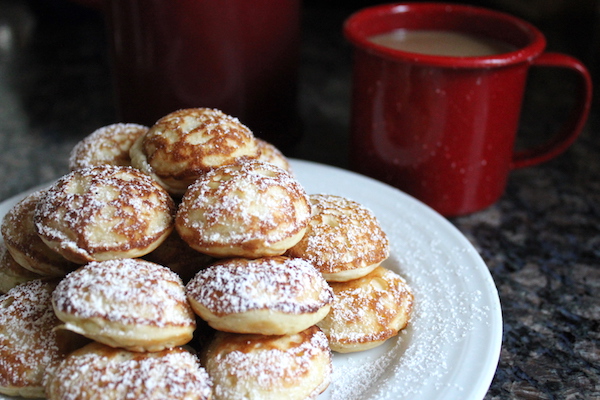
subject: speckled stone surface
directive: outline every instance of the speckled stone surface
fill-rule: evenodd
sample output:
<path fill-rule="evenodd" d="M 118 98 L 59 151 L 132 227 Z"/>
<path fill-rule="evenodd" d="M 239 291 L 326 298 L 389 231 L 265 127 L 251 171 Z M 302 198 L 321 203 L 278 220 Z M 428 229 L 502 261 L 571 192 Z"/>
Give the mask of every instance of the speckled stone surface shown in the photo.
<path fill-rule="evenodd" d="M 486 399 L 600 399 L 600 190 L 600 122 L 595 108 L 585 130 L 574 146 L 561 156 L 543 165 L 513 172 L 504 196 L 488 210 L 451 220 L 475 246 L 488 266 L 499 291 L 504 321 L 503 345 L 498 368 Z M 103 23 L 98 13 L 58 2 L 0 0 L 0 201 L 66 173 L 68 154 L 75 143 L 97 128 L 115 121 Z M 349 112 L 350 51 L 341 34 L 341 24 L 350 11 L 331 7 L 315 6 L 305 9 L 300 80 L 300 112 L 304 126 L 303 139 L 291 156 L 347 168 L 347 136 Z M 563 110 L 568 108 L 571 85 L 567 79 L 542 76 L 529 96 L 523 120 L 523 134 L 539 138 L 554 131 Z"/>

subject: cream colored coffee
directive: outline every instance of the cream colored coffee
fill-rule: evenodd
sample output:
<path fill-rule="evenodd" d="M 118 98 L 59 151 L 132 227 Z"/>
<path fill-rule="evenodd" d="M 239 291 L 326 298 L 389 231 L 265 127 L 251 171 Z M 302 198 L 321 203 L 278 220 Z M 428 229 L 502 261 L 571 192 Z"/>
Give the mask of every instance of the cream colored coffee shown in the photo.
<path fill-rule="evenodd" d="M 483 36 L 479 36 L 452 31 L 432 30 L 413 30 L 399 29 L 382 34 L 372 36 L 368 39 L 377 44 L 391 48 L 408 52 L 432 55 L 458 57 L 474 57 L 487 56 L 509 52 L 515 50 L 515 47 L 506 43 Z"/>

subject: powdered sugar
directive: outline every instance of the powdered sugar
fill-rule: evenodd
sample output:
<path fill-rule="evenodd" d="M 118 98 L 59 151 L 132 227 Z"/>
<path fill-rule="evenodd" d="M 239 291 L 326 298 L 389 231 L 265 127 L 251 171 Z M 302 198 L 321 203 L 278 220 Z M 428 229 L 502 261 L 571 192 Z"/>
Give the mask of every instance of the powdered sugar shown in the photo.
<path fill-rule="evenodd" d="M 66 276 L 59 284 L 53 295 L 54 308 L 77 318 L 90 318 L 97 317 L 112 321 L 158 326 L 175 325 L 193 325 L 193 315 L 189 307 L 181 279 L 168 268 L 137 259 L 124 259 L 99 262 L 92 262 Z"/>
<path fill-rule="evenodd" d="M 109 350 L 100 346 L 88 346 L 86 352 L 78 351 L 60 364 L 50 384 L 50 389 L 60 394 L 62 400 L 75 400 L 96 393 L 105 393 L 113 398 L 137 400 L 142 399 L 208 399 L 211 392 L 211 383 L 207 373 L 200 365 L 195 356 L 181 349 L 174 349 L 155 353 L 135 354 L 120 350 Z M 64 392 L 56 390 L 53 386 L 60 386 L 68 389 Z"/>
<path fill-rule="evenodd" d="M 72 252 L 83 259 L 74 261 L 93 261 L 96 253 L 113 251 L 127 251 L 133 248 L 144 249 L 172 227 L 175 206 L 169 195 L 148 176 L 130 167 L 104 166 L 77 170 L 61 178 L 46 191 L 38 203 L 34 216 L 36 231 L 46 242 L 55 244 L 57 250 L 68 249 L 64 254 L 67 258 Z"/>
<path fill-rule="evenodd" d="M 371 210 L 352 200 L 344 197 L 327 194 L 312 194 L 309 196 L 312 207 L 312 215 L 307 232 L 304 237 L 298 244 L 288 251 L 289 254 L 309 260 L 323 273 L 332 273 L 359 268 L 363 268 L 380 262 L 389 256 L 389 242 L 376 217 Z"/>
<path fill-rule="evenodd" d="M 189 282 L 186 288 L 188 294 L 215 314 L 219 315 L 266 309 L 292 314 L 298 314 L 306 312 L 313 312 L 332 301 L 332 291 L 317 270 L 309 263 L 300 259 L 287 259 L 280 257 L 270 259 L 266 258 L 254 261 L 233 261 L 216 264 L 201 272 Z"/>
<path fill-rule="evenodd" d="M 131 123 L 117 123 L 99 128 L 87 136 L 75 145 L 72 150 L 69 157 L 69 166 L 71 170 L 91 167 L 104 164 L 115 165 L 131 165 L 131 161 L 129 155 L 129 149 L 138 137 L 147 132 L 148 127 L 142 125 Z"/>
<path fill-rule="evenodd" d="M 153 125 L 144 137 L 139 149 L 134 145 L 133 153 L 141 152 L 153 170 L 159 177 L 167 179 L 186 180 L 192 177 L 191 182 L 203 172 L 218 166 L 233 163 L 243 157 L 255 158 L 259 153 L 252 132 L 236 118 L 215 109 L 203 108 L 190 108 L 175 111 L 164 116 Z M 138 160 L 137 155 L 132 158 L 135 166 Z"/>
<path fill-rule="evenodd" d="M 298 232 L 305 227 L 310 216 L 310 208 L 306 194 L 302 186 L 288 173 L 282 169 L 271 164 L 255 161 L 249 161 L 219 168 L 209 172 L 197 180 L 188 190 L 178 211 L 177 224 L 178 229 L 184 227 L 200 234 L 200 244 L 237 245 L 257 240 L 267 246 L 285 239 Z"/>
<path fill-rule="evenodd" d="M 295 335 L 267 337 L 251 334 L 247 340 L 228 334 L 219 334 L 207 351 L 206 359 L 208 372 L 214 377 L 215 393 L 220 398 L 256 398 L 262 391 L 269 398 L 277 398 L 276 393 L 282 396 L 278 398 L 289 398 L 285 394 L 292 398 L 310 398 L 314 395 L 313 391 L 318 394 L 331 380 L 331 355 L 325 335 L 319 330 L 313 327 Z M 298 394 L 304 393 L 303 397 Z"/>
<path fill-rule="evenodd" d="M 394 272 L 379 266 L 367 276 L 349 282 L 337 283 L 332 283 L 335 299 L 330 312 L 325 319 L 318 324 L 329 338 L 332 349 L 367 345 L 371 342 L 382 341 L 396 335 L 398 331 L 404 328 L 411 315 L 413 296 L 403 279 Z"/>
<path fill-rule="evenodd" d="M 259 348 L 250 352 L 234 351 L 219 356 L 214 362 L 230 369 L 235 366 L 235 375 L 241 379 L 250 378 L 263 388 L 268 388 L 279 382 L 283 382 L 287 379 L 293 381 L 290 371 L 295 371 L 300 375 L 304 374 L 312 365 L 311 359 L 317 353 L 328 352 L 328 343 L 322 332 L 317 331 L 309 339 L 294 347 L 282 349 L 274 348 L 268 348 L 263 351 Z"/>
<path fill-rule="evenodd" d="M 50 303 L 50 295 L 55 285 L 52 281 L 34 280 L 10 290 L 7 294 L 0 296 L 0 372 L 0 386 L 41 386 L 43 371 L 53 362 L 60 358 L 56 332 L 52 331 L 60 322 L 55 316 Z"/>
<path fill-rule="evenodd" d="M 34 223 L 34 211 L 39 200 L 43 195 L 43 191 L 35 191 L 27 196 L 12 207 L 2 220 L 2 235 L 11 254 L 15 261 L 21 266 L 42 276 L 64 276 L 65 273 L 74 269 L 76 265 L 68 261 L 56 252 L 50 249 L 36 233 Z"/>

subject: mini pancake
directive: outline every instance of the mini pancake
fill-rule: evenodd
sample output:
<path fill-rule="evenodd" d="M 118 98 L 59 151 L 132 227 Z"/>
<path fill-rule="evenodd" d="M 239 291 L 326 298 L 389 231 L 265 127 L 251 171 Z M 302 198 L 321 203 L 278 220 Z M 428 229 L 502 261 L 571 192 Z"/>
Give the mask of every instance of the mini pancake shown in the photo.
<path fill-rule="evenodd" d="M 28 195 L 9 210 L 5 215 L 2 222 L 1 231 L 8 250 L 16 262 L 23 267 L 34 273 L 44 276 L 62 277 L 67 273 L 77 268 L 78 265 L 70 261 L 44 243 L 36 231 L 34 221 L 34 215 L 37 204 L 44 195 L 44 191 L 37 191 Z"/>
<path fill-rule="evenodd" d="M 142 258 L 144 259 L 168 267 L 179 275 L 185 284 L 198 272 L 207 267 L 216 260 L 215 258 L 192 249 L 186 242 L 181 239 L 177 231 L 174 230 L 165 241 L 153 251 Z"/>
<path fill-rule="evenodd" d="M 257 145 L 259 152 L 258 160 L 261 161 L 273 164 L 285 170 L 291 174 L 293 173 L 289 160 L 285 156 L 277 147 L 270 143 L 261 139 L 256 138 Z"/>
<path fill-rule="evenodd" d="M 314 399 L 327 388 L 331 380 L 332 368 L 331 352 L 325 336 L 317 327 L 313 326 L 299 333 L 281 336 L 247 335 L 221 332 L 217 332 L 201 358 L 209 374 L 213 380 L 215 400 L 241 399 L 256 400 L 299 400 Z"/>
<path fill-rule="evenodd" d="M 198 273 L 186 286 L 187 296 L 195 312 L 211 326 L 218 330 L 241 333 L 251 333 L 269 335 L 280 335 L 299 332 L 317 323 L 329 312 L 333 296 L 329 286 L 317 270 L 305 260 L 288 258 L 279 256 L 252 260 L 242 259 L 231 259 L 215 263 L 210 267 Z"/>
<path fill-rule="evenodd" d="M 56 281 L 37 279 L 25 283 L 10 290 L 7 294 L 0 296 L 0 393 L 12 396 L 18 396 L 38 398 L 43 396 L 43 387 L 42 383 L 44 371 L 63 357 L 62 349 L 58 333 L 54 329 L 61 323 L 54 314 L 50 301 L 52 291 L 56 285 Z"/>
<path fill-rule="evenodd" d="M 280 255 L 299 241 L 304 235 L 310 216 L 310 205 L 304 189 L 289 173 L 274 165 L 253 160 L 213 169 L 198 179 L 194 184 L 190 186 L 179 207 L 176 219 L 176 228 L 183 240 L 196 250 L 217 257 L 238 257 L 255 258 Z"/>
<path fill-rule="evenodd" d="M 90 263 L 69 274 L 59 283 L 52 296 L 52 305 L 57 316 L 64 323 L 62 327 L 99 342 L 115 347 L 119 347 L 133 351 L 157 351 L 186 344 L 192 339 L 195 328 L 195 316 L 186 298 L 185 289 L 181 280 L 177 275 L 166 267 L 139 259 L 122 259 Z"/>
<path fill-rule="evenodd" d="M 16 262 L 6 247 L 3 241 L 0 240 L 0 294 L 6 293 L 12 288 L 29 281 L 40 278 L 40 275 L 26 269 Z"/>
<path fill-rule="evenodd" d="M 92 261 L 99 261 L 111 259 L 140 257 L 150 252 L 160 245 L 173 230 L 175 209 L 174 202 L 167 192 L 147 175 L 131 167 L 105 165 L 73 171 L 61 178 L 46 190 L 38 202 L 34 214 L 35 230 L 47 246 L 59 253 L 70 261 L 81 264 Z"/>
<path fill-rule="evenodd" d="M 336 352 L 345 353 L 367 350 L 383 344 L 386 340 L 396 335 L 407 326 L 412 312 L 413 296 L 410 288 L 404 279 L 394 272 L 380 266 L 366 276 L 351 281 L 330 283 L 334 293 L 334 302 L 330 312 L 318 325 L 328 338 L 331 349 Z"/>
<path fill-rule="evenodd" d="M 348 281 L 362 277 L 372 271 L 389 256 L 389 242 L 376 217 L 369 209 L 354 201 L 340 196 L 321 194 L 314 194 L 309 196 L 312 209 L 312 216 L 305 235 L 298 243 L 286 252 L 287 256 L 304 258 L 312 263 L 323 275 L 328 282 Z"/>
<path fill-rule="evenodd" d="M 149 128 L 145 126 L 133 123 L 116 123 L 99 128 L 84 138 L 72 148 L 69 158 L 69 166 L 71 170 L 86 168 L 101 165 L 110 165 L 131 166 L 131 160 L 129 154 L 130 149 L 133 144 L 139 137 L 147 132 Z"/>
<path fill-rule="evenodd" d="M 190 184 L 203 174 L 213 168 L 224 165 L 234 163 L 243 158 L 257 158 L 258 150 L 253 133 L 237 119 L 218 110 L 207 108 L 191 108 L 176 111 L 161 118 L 147 132 L 135 142 L 130 151 L 132 165 L 149 174 L 173 195 L 182 196 Z"/>
<path fill-rule="evenodd" d="M 144 353 L 132 352 L 122 349 L 116 349 L 94 342 L 70 354 L 59 364 L 50 370 L 45 378 L 45 393 L 48 400 L 83 399 L 133 399 L 156 400 L 172 399 L 203 400 L 211 399 L 211 381 L 205 369 L 201 367 L 196 356 L 181 348 L 166 349 L 160 352 Z"/>

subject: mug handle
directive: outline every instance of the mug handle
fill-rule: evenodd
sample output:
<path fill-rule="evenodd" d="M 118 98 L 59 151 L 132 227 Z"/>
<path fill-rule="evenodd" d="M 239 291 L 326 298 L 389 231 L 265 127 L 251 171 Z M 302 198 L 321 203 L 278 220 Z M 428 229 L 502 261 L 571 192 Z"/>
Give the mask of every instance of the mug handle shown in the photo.
<path fill-rule="evenodd" d="M 567 120 L 556 135 L 541 145 L 531 148 L 518 151 L 513 155 L 511 167 L 513 169 L 523 168 L 539 164 L 547 161 L 557 156 L 563 152 L 576 140 L 583 128 L 586 122 L 590 111 L 592 99 L 592 82 L 590 74 L 588 70 L 582 62 L 575 58 L 561 53 L 548 52 L 542 54 L 532 61 L 532 66 L 543 67 L 553 67 L 570 69 L 576 72 L 580 78 L 577 89 L 576 95 L 578 100 L 571 111 L 571 113 Z"/>

